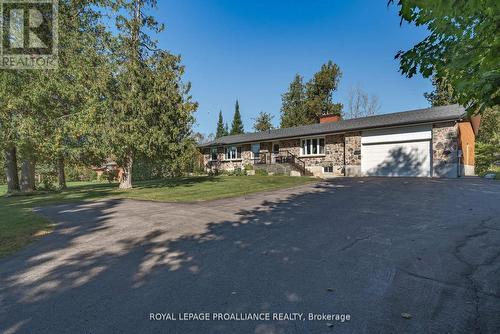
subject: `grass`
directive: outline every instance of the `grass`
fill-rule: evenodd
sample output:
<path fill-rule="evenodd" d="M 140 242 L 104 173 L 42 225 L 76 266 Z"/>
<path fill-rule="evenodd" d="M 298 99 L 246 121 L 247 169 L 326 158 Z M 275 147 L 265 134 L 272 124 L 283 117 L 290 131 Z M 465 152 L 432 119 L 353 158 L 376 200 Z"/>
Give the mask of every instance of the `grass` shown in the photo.
<path fill-rule="evenodd" d="M 117 189 L 117 184 L 74 182 L 68 184 L 68 190 L 60 192 L 40 193 L 24 196 L 0 197 L 0 256 L 4 256 L 10 254 L 52 231 L 53 227 L 51 222 L 37 215 L 31 210 L 35 207 L 51 204 L 91 200 L 105 198 L 125 198 L 160 201 L 196 201 L 211 200 L 244 195 L 261 191 L 291 187 L 312 182 L 315 180 L 308 178 L 281 176 L 249 176 L 211 177 L 204 176 L 200 177 L 187 177 L 153 181 L 137 182 L 132 190 L 125 191 Z M 0 185 L 0 196 L 6 194 L 6 185 Z"/>

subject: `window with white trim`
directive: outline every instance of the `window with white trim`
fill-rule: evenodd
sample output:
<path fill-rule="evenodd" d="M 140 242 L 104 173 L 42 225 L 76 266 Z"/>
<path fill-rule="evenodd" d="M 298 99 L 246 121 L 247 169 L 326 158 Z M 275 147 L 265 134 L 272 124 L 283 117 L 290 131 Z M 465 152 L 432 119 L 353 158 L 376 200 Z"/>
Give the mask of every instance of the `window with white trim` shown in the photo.
<path fill-rule="evenodd" d="M 225 159 L 228 160 L 232 160 L 241 159 L 241 147 L 233 146 L 229 146 L 225 148 Z"/>
<path fill-rule="evenodd" d="M 306 139 L 302 139 L 301 142 L 301 154 L 302 156 L 313 155 L 323 155 L 324 153 L 325 138 L 308 138 Z"/>
<path fill-rule="evenodd" d="M 333 166 L 329 165 L 331 166 L 324 166 L 323 168 L 323 172 L 326 173 L 333 173 Z"/>

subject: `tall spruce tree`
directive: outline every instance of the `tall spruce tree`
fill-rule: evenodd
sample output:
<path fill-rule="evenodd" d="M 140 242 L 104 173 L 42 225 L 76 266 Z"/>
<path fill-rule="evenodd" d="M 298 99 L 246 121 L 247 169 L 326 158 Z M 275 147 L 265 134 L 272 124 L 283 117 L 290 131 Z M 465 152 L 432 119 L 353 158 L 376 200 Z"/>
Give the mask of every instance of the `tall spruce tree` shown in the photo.
<path fill-rule="evenodd" d="M 283 128 L 292 127 L 308 123 L 307 120 L 305 110 L 305 89 L 302 76 L 296 73 L 294 80 L 290 84 L 288 91 L 282 95 L 281 120 L 281 127 Z"/>
<path fill-rule="evenodd" d="M 232 123 L 231 130 L 230 134 L 233 135 L 238 134 L 242 134 L 244 133 L 244 129 L 241 117 L 238 100 L 236 100 L 235 106 L 235 110 Z"/>
<path fill-rule="evenodd" d="M 227 125 L 225 126 L 223 119 L 222 111 L 219 112 L 216 133 L 216 138 L 219 138 L 228 135 L 227 129 Z"/>

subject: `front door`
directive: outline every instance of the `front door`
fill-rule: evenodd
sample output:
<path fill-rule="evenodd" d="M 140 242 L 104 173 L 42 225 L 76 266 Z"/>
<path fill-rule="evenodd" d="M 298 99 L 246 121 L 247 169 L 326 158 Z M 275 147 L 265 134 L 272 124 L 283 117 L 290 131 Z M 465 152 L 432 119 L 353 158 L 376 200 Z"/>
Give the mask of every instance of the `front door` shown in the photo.
<path fill-rule="evenodd" d="M 279 151 L 280 147 L 279 142 L 274 142 L 272 145 L 272 154 L 271 152 L 272 159 L 272 163 L 276 163 L 276 160 L 279 155 Z"/>

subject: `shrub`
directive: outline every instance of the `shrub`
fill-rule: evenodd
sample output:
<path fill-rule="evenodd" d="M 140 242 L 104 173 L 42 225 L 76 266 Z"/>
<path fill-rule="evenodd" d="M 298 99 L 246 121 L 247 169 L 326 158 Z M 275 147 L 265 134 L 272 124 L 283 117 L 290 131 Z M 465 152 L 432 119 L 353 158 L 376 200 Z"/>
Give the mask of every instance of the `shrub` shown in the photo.
<path fill-rule="evenodd" d="M 220 170 L 216 168 L 214 169 L 209 170 L 208 175 L 211 176 L 217 176 L 221 174 Z"/>
<path fill-rule="evenodd" d="M 235 168 L 233 172 L 233 175 L 236 176 L 241 176 L 245 175 L 245 173 L 243 169 L 239 168 Z"/>
<path fill-rule="evenodd" d="M 114 170 L 108 170 L 103 172 L 99 180 L 102 181 L 106 181 L 110 183 L 118 181 L 118 169 Z"/>
<path fill-rule="evenodd" d="M 97 174 L 95 171 L 88 167 L 84 166 L 66 166 L 65 170 L 66 176 L 67 181 L 93 181 L 97 180 Z"/>
<path fill-rule="evenodd" d="M 56 183 L 57 185 L 57 174 L 53 172 L 46 172 L 44 173 L 40 173 L 39 176 L 39 181 L 41 181 L 36 184 L 36 189 L 40 190 L 51 191 L 55 191 L 57 188 Z"/>
<path fill-rule="evenodd" d="M 267 170 L 263 169 L 257 169 L 255 172 L 256 175 L 265 176 L 269 175 L 268 174 Z"/>

